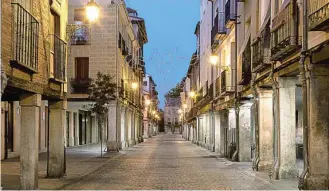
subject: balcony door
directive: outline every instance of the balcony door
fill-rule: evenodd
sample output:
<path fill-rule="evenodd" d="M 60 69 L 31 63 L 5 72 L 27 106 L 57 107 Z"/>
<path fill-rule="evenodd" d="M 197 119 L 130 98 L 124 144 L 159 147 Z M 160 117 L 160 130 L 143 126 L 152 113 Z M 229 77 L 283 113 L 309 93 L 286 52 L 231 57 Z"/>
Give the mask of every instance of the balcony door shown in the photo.
<path fill-rule="evenodd" d="M 49 31 L 50 37 L 49 35 L 50 43 L 50 65 L 49 69 L 50 73 L 50 77 L 53 78 L 55 77 L 55 45 L 56 37 L 60 38 L 60 17 L 55 12 L 51 11 L 49 27 Z"/>
<path fill-rule="evenodd" d="M 75 63 L 75 76 L 77 80 L 88 80 L 89 78 L 89 58 L 87 57 L 78 57 L 80 58 L 76 58 Z"/>

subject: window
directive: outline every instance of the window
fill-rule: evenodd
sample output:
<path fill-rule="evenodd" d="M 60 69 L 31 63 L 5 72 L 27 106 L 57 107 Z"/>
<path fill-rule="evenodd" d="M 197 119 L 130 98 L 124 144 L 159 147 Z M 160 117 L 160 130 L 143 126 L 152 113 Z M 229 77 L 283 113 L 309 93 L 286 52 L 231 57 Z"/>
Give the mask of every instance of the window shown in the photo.
<path fill-rule="evenodd" d="M 143 85 L 146 86 L 147 86 L 147 81 L 143 81 Z"/>
<path fill-rule="evenodd" d="M 76 21 L 80 22 L 84 22 L 85 20 L 85 10 L 84 8 L 80 8 L 78 9 L 74 9 L 74 19 L 75 23 Z"/>
<path fill-rule="evenodd" d="M 89 79 L 89 58 L 87 57 L 78 57 L 76 58 L 75 59 L 75 75 L 76 79 L 85 79 L 85 80 Z"/>
<path fill-rule="evenodd" d="M 50 23 L 49 27 L 50 33 L 49 40 L 50 38 L 50 77 L 54 77 L 56 72 L 55 65 L 55 48 L 56 40 L 57 42 L 60 37 L 60 16 L 54 12 L 52 11 L 51 10 Z"/>

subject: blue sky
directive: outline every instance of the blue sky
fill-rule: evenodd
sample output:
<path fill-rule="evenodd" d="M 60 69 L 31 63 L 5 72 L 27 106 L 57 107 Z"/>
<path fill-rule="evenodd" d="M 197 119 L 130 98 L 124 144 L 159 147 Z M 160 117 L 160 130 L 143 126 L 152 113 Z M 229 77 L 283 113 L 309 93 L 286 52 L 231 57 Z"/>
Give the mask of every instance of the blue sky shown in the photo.
<path fill-rule="evenodd" d="M 186 74 L 190 58 L 193 53 L 196 49 L 196 38 L 194 34 L 195 27 L 200 17 L 200 0 L 126 0 L 127 7 L 137 10 L 139 16 L 145 19 L 149 42 L 144 46 L 144 55 L 146 63 L 146 70 L 153 78 L 157 85 L 157 90 L 159 91 L 160 107 L 163 108 L 164 104 L 164 94 L 178 83 Z"/>

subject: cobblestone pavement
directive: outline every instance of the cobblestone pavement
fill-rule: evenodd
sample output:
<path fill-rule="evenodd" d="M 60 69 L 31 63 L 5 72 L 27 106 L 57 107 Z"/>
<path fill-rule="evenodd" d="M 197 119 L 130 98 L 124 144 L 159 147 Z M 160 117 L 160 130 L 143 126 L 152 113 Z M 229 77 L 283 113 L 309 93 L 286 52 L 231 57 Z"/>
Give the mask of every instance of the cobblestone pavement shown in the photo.
<path fill-rule="evenodd" d="M 268 178 L 267 173 L 253 172 L 251 169 L 251 163 L 233 163 L 223 158 L 219 158 L 216 154 L 202 148 L 182 139 L 180 134 L 160 134 L 146 142 L 135 146 L 126 150 L 121 156 L 108 161 L 99 167 L 95 168 L 93 172 L 83 177 L 77 181 L 72 182 L 60 188 L 73 190 L 80 189 L 100 189 L 104 190 L 119 189 L 136 189 L 140 190 L 147 189 L 169 189 L 173 190 L 180 189 L 192 190 L 215 189 L 274 189 L 297 190 L 297 180 L 285 180 L 275 181 Z"/>
<path fill-rule="evenodd" d="M 86 175 L 87 175 L 111 160 L 119 156 L 122 153 L 105 153 L 104 158 L 100 158 L 100 144 L 92 144 L 90 145 L 86 145 L 75 147 L 71 147 L 66 149 L 66 163 L 67 168 L 66 170 L 66 174 L 63 178 L 59 179 L 50 179 L 46 178 L 46 153 L 39 153 L 39 164 L 38 166 L 39 170 L 39 189 L 48 189 L 53 190 L 58 189 L 66 185 L 69 185 L 79 180 Z M 15 190 L 20 189 L 20 162 L 19 157 L 1 161 L 1 185 L 3 189 L 10 190 Z"/>

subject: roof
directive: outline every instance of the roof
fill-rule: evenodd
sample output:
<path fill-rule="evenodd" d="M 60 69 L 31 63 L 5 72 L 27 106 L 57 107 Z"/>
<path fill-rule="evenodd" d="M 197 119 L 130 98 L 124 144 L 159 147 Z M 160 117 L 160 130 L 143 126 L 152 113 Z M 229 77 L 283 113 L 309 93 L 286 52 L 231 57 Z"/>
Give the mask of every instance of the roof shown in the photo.
<path fill-rule="evenodd" d="M 129 16 L 132 23 L 134 24 L 138 24 L 138 27 L 142 35 L 143 41 L 145 43 L 149 42 L 148 41 L 147 33 L 145 24 L 145 20 L 142 18 L 137 16 L 133 16 L 131 15 Z"/>
<path fill-rule="evenodd" d="M 136 13 L 137 15 L 137 11 L 134 9 L 127 7 L 128 14 L 129 13 Z"/>
<path fill-rule="evenodd" d="M 194 34 L 197 35 L 197 33 L 199 29 L 200 25 L 200 21 L 199 21 L 196 26 Z"/>

